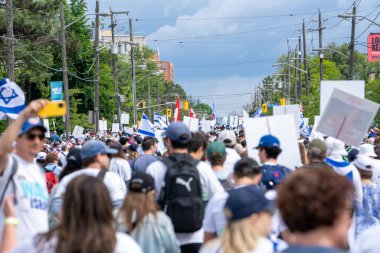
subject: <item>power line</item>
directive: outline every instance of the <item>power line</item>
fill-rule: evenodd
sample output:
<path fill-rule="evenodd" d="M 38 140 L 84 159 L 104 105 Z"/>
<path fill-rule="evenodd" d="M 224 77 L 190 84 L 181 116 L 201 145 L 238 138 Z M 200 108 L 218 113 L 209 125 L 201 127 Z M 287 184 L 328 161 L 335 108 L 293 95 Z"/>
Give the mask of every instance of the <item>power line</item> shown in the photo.
<path fill-rule="evenodd" d="M 227 63 L 217 64 L 199 65 L 180 65 L 175 67 L 178 68 L 195 68 L 212 67 L 226 66 L 237 65 L 244 65 L 260 63 L 267 62 L 273 62 L 276 60 L 274 59 L 264 59 L 266 60 L 261 60 L 245 62 Z"/>

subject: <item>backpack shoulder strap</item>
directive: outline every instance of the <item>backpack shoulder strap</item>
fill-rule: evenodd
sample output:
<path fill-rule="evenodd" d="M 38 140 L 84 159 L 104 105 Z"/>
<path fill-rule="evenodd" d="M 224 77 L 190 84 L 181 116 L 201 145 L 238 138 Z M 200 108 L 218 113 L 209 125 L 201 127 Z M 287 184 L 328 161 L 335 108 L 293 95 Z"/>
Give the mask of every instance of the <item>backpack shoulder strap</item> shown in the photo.
<path fill-rule="evenodd" d="M 9 155 L 8 159 L 12 158 L 13 162 L 12 168 L 11 169 L 11 173 L 6 183 L 3 191 L 0 198 L 0 205 L 2 204 L 6 191 L 9 185 L 10 181 L 13 181 L 13 177 L 16 173 L 18 169 L 18 164 L 17 160 L 13 157 Z"/>
<path fill-rule="evenodd" d="M 101 180 L 102 182 L 104 179 L 105 175 L 107 171 L 106 169 L 101 169 L 97 176 L 97 178 Z"/>

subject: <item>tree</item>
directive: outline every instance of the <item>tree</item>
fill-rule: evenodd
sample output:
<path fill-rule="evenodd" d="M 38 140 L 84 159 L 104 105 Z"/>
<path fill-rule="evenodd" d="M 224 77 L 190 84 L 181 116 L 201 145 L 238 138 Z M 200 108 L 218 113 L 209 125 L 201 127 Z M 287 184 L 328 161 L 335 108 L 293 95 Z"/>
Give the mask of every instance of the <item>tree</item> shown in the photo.
<path fill-rule="evenodd" d="M 212 109 L 208 104 L 202 103 L 198 103 L 194 106 L 193 110 L 194 108 L 195 113 L 201 117 L 203 117 L 203 115 L 206 119 L 210 119 L 212 114 Z"/>

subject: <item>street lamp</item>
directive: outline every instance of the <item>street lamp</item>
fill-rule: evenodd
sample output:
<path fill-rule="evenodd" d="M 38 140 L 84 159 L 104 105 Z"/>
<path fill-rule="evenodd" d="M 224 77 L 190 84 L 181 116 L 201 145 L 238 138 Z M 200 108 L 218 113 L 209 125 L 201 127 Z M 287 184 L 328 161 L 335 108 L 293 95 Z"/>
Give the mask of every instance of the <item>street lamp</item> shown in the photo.
<path fill-rule="evenodd" d="M 339 14 L 338 17 L 341 18 L 354 18 L 358 17 L 366 20 L 378 26 L 380 26 L 380 24 L 375 22 L 376 21 L 367 18 L 367 17 L 359 15 L 353 15 L 343 14 Z"/>

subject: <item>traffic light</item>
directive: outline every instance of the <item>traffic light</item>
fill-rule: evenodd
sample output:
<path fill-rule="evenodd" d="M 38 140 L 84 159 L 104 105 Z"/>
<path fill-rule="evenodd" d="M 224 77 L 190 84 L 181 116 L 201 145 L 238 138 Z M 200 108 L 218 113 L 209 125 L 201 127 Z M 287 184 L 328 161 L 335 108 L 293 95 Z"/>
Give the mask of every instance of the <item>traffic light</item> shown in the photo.
<path fill-rule="evenodd" d="M 261 108 L 262 106 L 262 111 L 263 113 L 267 113 L 268 111 L 267 104 L 262 104 Z"/>
<path fill-rule="evenodd" d="M 281 98 L 279 99 L 280 105 L 281 106 L 285 106 L 286 104 L 286 99 L 285 98 Z"/>
<path fill-rule="evenodd" d="M 172 110 L 169 108 L 166 109 L 166 114 L 168 118 L 171 118 L 172 116 Z"/>
<path fill-rule="evenodd" d="M 188 111 L 189 109 L 189 101 L 184 101 L 183 104 L 183 109 L 184 111 Z"/>

